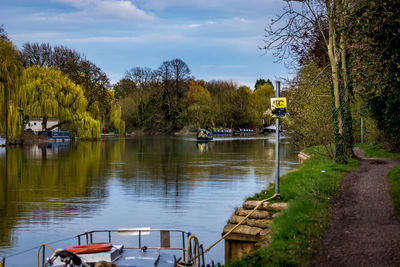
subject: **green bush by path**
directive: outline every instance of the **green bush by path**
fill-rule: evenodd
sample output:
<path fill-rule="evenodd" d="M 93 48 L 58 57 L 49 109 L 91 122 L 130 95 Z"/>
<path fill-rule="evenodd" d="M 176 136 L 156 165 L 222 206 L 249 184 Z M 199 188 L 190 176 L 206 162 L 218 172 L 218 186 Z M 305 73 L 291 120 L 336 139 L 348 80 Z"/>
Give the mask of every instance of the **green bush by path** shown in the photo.
<path fill-rule="evenodd" d="M 240 260 L 232 262 L 229 266 L 307 266 L 311 258 L 317 251 L 320 245 L 320 241 L 324 232 L 327 227 L 331 213 L 332 199 L 337 193 L 341 182 L 344 175 L 354 169 L 358 166 L 358 161 L 353 159 L 349 160 L 348 164 L 339 164 L 325 156 L 323 147 L 313 147 L 306 150 L 305 152 L 312 155 L 300 168 L 290 172 L 281 177 L 280 186 L 280 201 L 290 203 L 286 211 L 280 216 L 275 219 L 271 228 L 271 241 L 269 245 L 261 248 L 252 254 Z M 274 186 L 271 187 L 257 194 L 249 199 L 261 200 L 274 195 Z"/>
<path fill-rule="evenodd" d="M 393 198 L 394 202 L 394 210 L 395 214 L 399 219 L 400 217 L 400 164 L 397 165 L 397 166 L 390 171 L 388 175 L 388 179 L 390 184 L 391 194 Z"/>

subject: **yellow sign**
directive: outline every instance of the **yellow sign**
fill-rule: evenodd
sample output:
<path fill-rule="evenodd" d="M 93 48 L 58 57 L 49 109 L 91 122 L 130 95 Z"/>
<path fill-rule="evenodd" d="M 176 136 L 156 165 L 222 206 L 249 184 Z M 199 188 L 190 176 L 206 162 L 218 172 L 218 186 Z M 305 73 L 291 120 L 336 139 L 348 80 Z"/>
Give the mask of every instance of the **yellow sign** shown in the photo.
<path fill-rule="evenodd" d="M 288 107 L 286 105 L 286 98 L 282 97 L 284 98 L 271 98 L 271 107 L 272 109 L 277 108 L 284 108 Z"/>
<path fill-rule="evenodd" d="M 286 102 L 286 98 L 271 98 L 271 107 L 272 113 L 274 117 L 284 117 L 286 113 L 286 109 L 287 107 Z"/>

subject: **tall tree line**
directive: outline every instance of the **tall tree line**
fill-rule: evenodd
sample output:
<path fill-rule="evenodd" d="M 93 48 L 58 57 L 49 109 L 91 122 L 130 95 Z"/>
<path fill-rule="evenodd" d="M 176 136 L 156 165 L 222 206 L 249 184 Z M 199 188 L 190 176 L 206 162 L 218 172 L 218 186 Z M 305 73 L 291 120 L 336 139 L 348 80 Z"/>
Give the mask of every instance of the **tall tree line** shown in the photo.
<path fill-rule="evenodd" d="M 209 81 L 197 80 L 191 76 L 190 69 L 182 59 L 174 59 L 163 62 L 158 69 L 153 70 L 146 67 L 135 67 L 126 72 L 126 76 L 114 86 L 115 95 L 122 108 L 122 116 L 129 130 L 140 128 L 148 131 L 167 132 L 172 132 L 186 128 L 193 131 L 199 127 L 227 127 L 231 128 L 246 127 L 253 125 L 261 125 L 267 116 L 265 112 L 270 104 L 269 98 L 274 96 L 274 89 L 271 83 L 261 79 L 256 85 L 256 89 L 252 91 L 246 86 L 241 86 L 229 81 Z"/>

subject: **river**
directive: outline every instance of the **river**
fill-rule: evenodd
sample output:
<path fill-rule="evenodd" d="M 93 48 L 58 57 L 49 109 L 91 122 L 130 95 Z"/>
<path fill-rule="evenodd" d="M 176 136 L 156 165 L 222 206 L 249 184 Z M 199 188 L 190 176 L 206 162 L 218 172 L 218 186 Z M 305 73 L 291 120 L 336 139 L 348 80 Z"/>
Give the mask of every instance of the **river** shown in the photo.
<path fill-rule="evenodd" d="M 275 145 L 274 136 L 247 138 L 216 138 L 208 144 L 197 144 L 194 139 L 183 137 L 153 136 L 140 136 L 129 138 L 110 138 L 99 141 L 77 141 L 69 143 L 58 143 L 20 147 L 0 148 L 0 257 L 6 256 L 6 266 L 36 266 L 37 256 L 37 246 L 43 243 L 67 239 L 87 230 L 143 227 L 177 229 L 189 231 L 197 236 L 205 248 L 220 237 L 223 228 L 235 208 L 239 207 L 245 198 L 263 189 L 274 181 Z M 280 146 L 281 154 L 281 174 L 297 166 L 297 153 L 290 144 L 283 139 Z M 224 259 L 224 246 L 222 242 L 207 253 L 206 259 L 222 263 Z M 64 240 L 53 246 L 64 247 Z"/>

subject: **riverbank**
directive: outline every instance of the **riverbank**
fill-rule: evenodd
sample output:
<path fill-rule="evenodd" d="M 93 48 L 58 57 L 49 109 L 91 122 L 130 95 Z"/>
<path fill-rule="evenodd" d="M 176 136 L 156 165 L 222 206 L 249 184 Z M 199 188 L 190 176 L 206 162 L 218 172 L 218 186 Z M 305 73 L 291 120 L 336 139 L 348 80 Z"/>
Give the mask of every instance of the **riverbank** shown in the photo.
<path fill-rule="evenodd" d="M 338 164 L 324 157 L 322 148 L 310 148 L 305 151 L 313 156 L 299 168 L 281 177 L 281 201 L 290 203 L 288 209 L 279 217 L 275 219 L 271 228 L 271 236 L 269 245 L 260 249 L 251 255 L 233 263 L 229 266 L 308 266 L 312 260 L 314 265 L 318 263 L 315 259 L 321 249 L 321 241 L 328 228 L 332 229 L 332 222 L 329 223 L 334 206 L 338 202 L 337 197 L 338 192 L 344 190 L 343 185 L 349 175 L 357 177 L 364 175 L 357 174 L 361 168 L 356 168 L 359 162 L 353 159 L 346 165 Z M 391 187 L 391 191 L 395 204 L 395 213 L 398 217 L 400 213 L 400 164 L 399 164 L 389 172 L 388 177 Z M 366 151 L 366 155 L 371 156 L 379 155 L 400 160 L 400 155 L 385 152 L 372 144 L 359 145 Z M 275 189 L 269 188 L 250 198 L 260 200 L 273 195 Z M 333 224 L 340 230 L 342 219 L 335 218 L 339 220 Z M 345 178 L 342 183 L 343 176 L 351 170 L 355 170 Z M 386 251 L 393 252 L 393 245 L 390 250 L 387 245 Z M 343 251 L 337 255 L 343 259 Z M 386 198 L 391 199 L 388 193 Z M 334 234 L 336 241 L 338 235 Z M 357 183 L 354 188 L 359 188 Z M 377 165 L 378 171 L 381 165 Z M 355 245 L 354 250 L 359 249 Z M 322 266 L 328 262 L 323 262 Z M 331 247 L 326 249 L 330 251 Z M 341 240 L 337 240 L 341 244 Z"/>
<path fill-rule="evenodd" d="M 311 259 L 317 252 L 319 248 L 319 242 L 328 226 L 332 208 L 332 200 L 337 193 L 341 182 L 344 175 L 354 169 L 358 166 L 358 161 L 354 159 L 350 159 L 348 165 L 336 163 L 325 155 L 323 147 L 312 147 L 304 151 L 311 156 L 301 167 L 288 173 L 281 177 L 280 188 L 280 198 L 278 201 L 286 202 L 289 204 L 287 210 L 280 216 L 275 219 L 271 227 L 271 237 L 268 246 L 261 248 L 249 256 L 234 262 L 229 266 L 307 266 Z M 270 187 L 248 199 L 261 200 L 269 197 L 274 194 L 274 186 Z"/>

